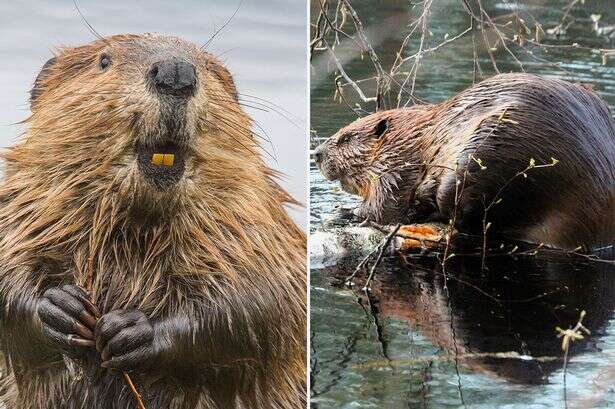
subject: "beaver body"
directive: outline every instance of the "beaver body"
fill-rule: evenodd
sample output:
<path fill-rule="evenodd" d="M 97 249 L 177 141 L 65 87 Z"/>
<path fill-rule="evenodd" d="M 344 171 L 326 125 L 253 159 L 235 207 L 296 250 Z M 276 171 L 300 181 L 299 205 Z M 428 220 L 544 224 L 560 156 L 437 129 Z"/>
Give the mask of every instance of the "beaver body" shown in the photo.
<path fill-rule="evenodd" d="M 579 85 L 526 74 L 501 74 L 476 84 L 443 103 L 378 112 L 358 120 L 342 129 L 315 150 L 316 163 L 326 178 L 340 181 L 344 190 L 363 196 L 364 202 L 359 212 L 361 216 L 382 223 L 420 223 L 428 221 L 454 222 L 463 231 L 481 234 L 488 224 L 489 233 L 571 249 L 581 246 L 594 247 L 608 246 L 615 242 L 615 126 L 608 107 L 595 93 Z"/>
<path fill-rule="evenodd" d="M 137 408 L 137 403 L 121 372 L 128 372 L 147 408 L 300 408 L 305 403 L 305 337 L 306 311 L 305 235 L 286 214 L 284 203 L 296 203 L 275 182 L 275 173 L 264 164 L 251 131 L 251 121 L 239 104 L 231 75 L 217 60 L 194 45 L 174 37 L 150 34 L 112 36 L 82 47 L 62 49 L 41 71 L 32 91 L 32 112 L 24 139 L 4 153 L 5 173 L 0 189 L 0 286 L 2 350 L 7 360 L 7 375 L 3 378 L 2 399 L 8 409 L 74 408 L 83 409 Z"/>

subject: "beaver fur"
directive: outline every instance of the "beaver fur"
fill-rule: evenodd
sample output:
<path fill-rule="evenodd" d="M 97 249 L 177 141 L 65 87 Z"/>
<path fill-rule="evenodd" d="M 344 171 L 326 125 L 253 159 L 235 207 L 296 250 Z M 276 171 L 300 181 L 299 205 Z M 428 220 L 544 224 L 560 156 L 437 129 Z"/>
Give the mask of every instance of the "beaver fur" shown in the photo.
<path fill-rule="evenodd" d="M 251 129 L 251 121 L 239 103 L 231 75 L 216 58 L 195 45 L 169 35 L 114 35 L 80 47 L 61 49 L 40 73 L 33 88 L 28 129 L 19 143 L 4 152 L 5 174 L 0 189 L 0 286 L 2 350 L 7 362 L 1 399 L 8 409 L 77 408 L 89 409 L 136 408 L 135 399 L 120 371 L 128 372 L 147 408 L 301 408 L 305 403 L 306 287 L 306 236 L 287 215 L 283 205 L 297 203 L 276 183 L 276 173 L 264 164 Z M 176 165 L 160 170 L 148 169 L 148 154 L 162 149 L 173 149 Z"/>
<path fill-rule="evenodd" d="M 376 112 L 360 119 L 341 129 L 315 150 L 316 163 L 326 178 L 341 181 L 342 189 L 365 198 L 358 215 L 382 223 L 416 223 L 454 220 L 461 231 L 482 233 L 485 209 L 489 208 L 486 218 L 491 234 L 573 249 L 579 246 L 596 247 L 612 245 L 615 241 L 615 125 L 608 107 L 594 92 L 580 85 L 527 74 L 502 74 L 480 82 L 442 103 Z"/>

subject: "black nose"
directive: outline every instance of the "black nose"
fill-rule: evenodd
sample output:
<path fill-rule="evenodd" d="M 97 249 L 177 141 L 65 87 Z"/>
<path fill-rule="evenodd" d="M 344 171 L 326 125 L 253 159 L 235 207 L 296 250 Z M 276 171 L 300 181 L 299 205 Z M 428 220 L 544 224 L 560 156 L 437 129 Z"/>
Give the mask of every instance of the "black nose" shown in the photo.
<path fill-rule="evenodd" d="M 196 70 L 193 64 L 181 60 L 173 59 L 154 63 L 151 68 L 148 75 L 157 91 L 161 93 L 179 96 L 189 96 L 193 94 L 196 86 L 197 79 L 196 74 Z"/>
<path fill-rule="evenodd" d="M 313 154 L 316 165 L 317 164 L 321 163 L 321 162 L 323 158 L 323 154 L 324 148 L 323 150 L 323 145 L 319 145 L 314 151 Z"/>

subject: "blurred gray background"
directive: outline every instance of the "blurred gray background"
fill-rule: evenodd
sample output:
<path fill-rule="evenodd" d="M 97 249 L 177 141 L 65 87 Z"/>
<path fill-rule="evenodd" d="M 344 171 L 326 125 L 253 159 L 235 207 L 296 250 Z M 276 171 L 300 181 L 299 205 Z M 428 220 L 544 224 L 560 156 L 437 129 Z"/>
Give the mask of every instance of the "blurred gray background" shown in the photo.
<path fill-rule="evenodd" d="M 268 100 L 264 103 L 273 107 L 268 112 L 247 108 L 248 113 L 259 123 L 271 139 L 273 147 L 266 141 L 262 148 L 276 157 L 264 156 L 269 165 L 285 175 L 282 184 L 296 199 L 305 204 L 307 200 L 307 131 L 306 117 L 308 96 L 306 58 L 307 28 L 307 8 L 305 0 L 244 0 L 236 15 L 208 48 L 222 59 L 233 74 L 240 92 Z M 0 100 L 0 148 L 12 144 L 23 131 L 23 126 L 15 124 L 29 116 L 28 92 L 36 75 L 55 47 L 78 45 L 92 41 L 94 37 L 80 18 L 72 0 L 46 2 L 30 0 L 0 1 L 0 88 L 2 92 Z M 91 25 L 103 36 L 121 33 L 159 32 L 176 35 L 193 42 L 202 44 L 233 15 L 241 0 L 220 2 L 192 0 L 173 2 L 162 0 L 78 0 L 79 7 Z M 306 228 L 306 209 L 288 209 L 301 227 Z"/>

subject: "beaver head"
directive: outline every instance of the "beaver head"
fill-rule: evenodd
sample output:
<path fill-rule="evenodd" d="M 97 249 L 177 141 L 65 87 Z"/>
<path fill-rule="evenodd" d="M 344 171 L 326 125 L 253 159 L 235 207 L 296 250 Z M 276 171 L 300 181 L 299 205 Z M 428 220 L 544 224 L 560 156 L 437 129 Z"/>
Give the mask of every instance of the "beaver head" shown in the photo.
<path fill-rule="evenodd" d="M 153 34 L 139 35 L 118 35 L 98 40 L 84 46 L 62 49 L 43 66 L 31 92 L 31 117 L 26 121 L 30 126 L 26 137 L 5 155 L 8 176 L 25 169 L 52 184 L 63 181 L 81 189 L 82 198 L 102 191 L 128 195 L 133 204 L 146 204 L 150 208 L 182 203 L 175 200 L 191 193 L 196 186 L 214 196 L 217 189 L 232 190 L 234 180 L 243 187 L 246 182 L 245 173 L 254 173 L 254 167 L 265 172 L 258 154 L 258 145 L 250 132 L 251 122 L 240 106 L 232 77 L 216 58 L 195 45 L 175 37 Z"/>
<path fill-rule="evenodd" d="M 420 142 L 421 131 L 431 113 L 428 105 L 401 109 L 380 111 L 359 119 L 344 127 L 316 148 L 314 152 L 315 163 L 325 178 L 329 180 L 339 180 L 342 187 L 347 192 L 361 196 L 364 200 L 362 216 L 382 221 L 386 218 L 383 212 L 393 212 L 399 197 L 400 190 L 406 187 L 399 184 L 400 180 L 408 181 L 417 177 L 412 174 L 417 168 L 417 163 L 421 161 L 420 150 L 416 148 Z"/>
<path fill-rule="evenodd" d="M 374 153 L 378 147 L 382 147 L 387 132 L 390 126 L 390 120 L 383 112 L 361 118 L 344 127 L 315 149 L 314 156 L 316 164 L 325 178 L 329 180 L 338 180 L 346 191 L 363 196 L 363 193 L 369 184 L 368 166 L 373 163 Z"/>

